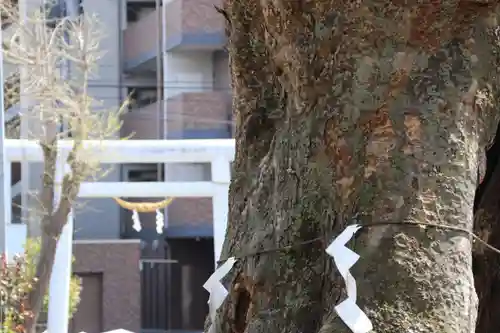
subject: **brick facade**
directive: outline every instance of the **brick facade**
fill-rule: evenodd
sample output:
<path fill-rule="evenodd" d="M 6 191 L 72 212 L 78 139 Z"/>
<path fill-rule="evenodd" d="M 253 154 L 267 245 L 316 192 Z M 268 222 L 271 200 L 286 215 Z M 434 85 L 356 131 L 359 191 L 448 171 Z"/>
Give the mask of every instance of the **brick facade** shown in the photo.
<path fill-rule="evenodd" d="M 216 132 L 231 131 L 230 121 L 231 113 L 231 99 L 229 91 L 219 91 L 193 92 L 181 93 L 169 99 L 167 105 L 168 110 L 167 119 L 167 132 L 170 139 L 182 138 L 186 131 L 201 130 L 208 130 Z M 123 124 L 121 131 L 121 137 L 127 137 L 132 135 L 131 139 L 138 140 L 136 139 L 151 140 L 158 139 L 158 113 L 157 102 L 144 107 L 139 110 L 130 112 L 122 116 Z M 164 120 L 162 115 L 161 117 L 160 132 L 163 133 Z"/>
<path fill-rule="evenodd" d="M 212 198 L 180 198 L 175 200 L 169 207 L 168 212 L 168 217 L 170 225 L 174 226 L 183 225 L 191 225 L 196 226 L 207 225 L 211 226 L 213 222 Z"/>
<path fill-rule="evenodd" d="M 175 134 L 188 130 L 206 130 L 229 129 L 229 116 L 231 112 L 229 101 L 231 97 L 227 91 L 210 91 L 208 92 L 194 92 L 182 93 L 170 99 L 168 103 L 168 114 L 172 117 L 168 122 L 167 133 Z"/>
<path fill-rule="evenodd" d="M 212 33 L 224 31 L 225 23 L 220 14 L 215 10 L 214 5 L 221 6 L 222 4 L 222 0 L 173 0 L 167 4 L 166 13 L 167 11 L 167 18 L 166 22 L 167 26 L 167 39 L 171 37 L 178 36 L 182 34 L 193 34 Z"/>
<path fill-rule="evenodd" d="M 74 255 L 76 259 L 73 268 L 74 274 L 82 274 L 97 273 L 103 275 L 102 288 L 103 331 L 107 331 L 121 328 L 135 332 L 139 332 L 141 327 L 141 308 L 140 299 L 141 291 L 139 266 L 140 250 L 139 240 L 121 240 L 99 241 L 88 240 L 90 241 L 74 241 Z"/>

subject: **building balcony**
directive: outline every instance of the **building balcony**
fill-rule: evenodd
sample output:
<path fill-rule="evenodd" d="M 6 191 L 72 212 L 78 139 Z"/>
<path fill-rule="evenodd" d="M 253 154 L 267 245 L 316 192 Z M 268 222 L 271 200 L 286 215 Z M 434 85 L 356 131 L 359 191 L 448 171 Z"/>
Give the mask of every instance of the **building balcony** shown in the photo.
<path fill-rule="evenodd" d="M 214 5 L 221 6 L 221 0 L 172 0 L 166 4 L 165 51 L 213 51 L 222 50 L 226 43 L 225 30 L 225 22 L 221 14 L 216 11 Z M 125 70 L 152 71 L 156 66 L 155 59 L 157 55 L 158 45 L 158 13 L 156 9 L 138 21 L 130 24 L 125 31 L 124 36 Z"/>
<path fill-rule="evenodd" d="M 156 58 L 158 51 L 158 14 L 157 10 L 155 10 L 143 17 L 138 21 L 128 24 L 123 36 L 124 70 L 132 70 L 140 72 L 156 71 Z"/>
<path fill-rule="evenodd" d="M 150 101 L 145 101 L 141 103 L 134 102 L 130 109 L 130 111 L 122 116 L 122 126 L 120 132 L 122 137 L 129 137 L 135 140 L 154 140 L 161 139 L 160 133 L 163 133 L 164 129 L 164 125 L 162 121 L 158 122 L 158 102 Z"/>
<path fill-rule="evenodd" d="M 158 102 L 140 104 L 132 107 L 130 111 L 122 117 L 123 123 L 121 130 L 121 137 L 131 137 L 131 139 L 150 140 L 167 138 L 172 139 L 200 139 L 231 138 L 233 129 L 231 118 L 231 103 L 229 91 L 209 91 L 207 92 L 187 92 L 178 94 L 168 99 L 166 105 L 167 109 L 165 121 L 162 110 L 160 118 L 158 115 Z"/>
<path fill-rule="evenodd" d="M 222 0 L 173 0 L 167 4 L 166 13 L 166 26 L 167 30 L 166 35 L 166 44 L 167 51 L 207 50 L 212 51 L 221 50 L 224 46 L 226 42 L 225 33 L 225 22 L 223 16 L 215 10 L 215 6 L 222 6 Z"/>

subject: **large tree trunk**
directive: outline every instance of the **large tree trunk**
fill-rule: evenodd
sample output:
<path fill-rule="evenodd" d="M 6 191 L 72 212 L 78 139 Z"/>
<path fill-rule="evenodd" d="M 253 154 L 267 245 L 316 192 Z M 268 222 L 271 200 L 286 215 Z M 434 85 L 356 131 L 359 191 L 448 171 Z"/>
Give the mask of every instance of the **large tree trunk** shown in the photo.
<path fill-rule="evenodd" d="M 358 282 L 358 303 L 374 323 L 374 332 L 386 333 L 417 332 L 469 333 L 475 331 L 478 304 L 472 273 L 472 239 L 466 232 L 411 225 L 419 222 L 455 226 L 471 232 L 473 228 L 473 205 L 480 154 L 493 139 L 500 114 L 497 110 L 500 57 L 495 1 L 443 0 L 407 8 L 402 1 L 356 1 L 226 0 L 226 5 L 237 129 L 237 143 L 230 197 L 229 227 L 222 257 L 242 257 L 229 275 L 231 292 L 220 313 L 219 332 L 230 333 L 277 332 L 350 332 L 332 309 L 344 296 L 344 286 L 329 256 L 324 251 L 326 245 L 348 225 L 354 223 L 368 224 L 381 221 L 410 223 L 364 228 L 350 247 L 362 256 L 352 271 Z M 325 241 L 252 255 L 255 251 L 298 244 L 321 236 Z"/>
<path fill-rule="evenodd" d="M 483 181 L 476 192 L 475 205 L 474 228 L 475 232 L 491 245 L 500 249 L 500 160 L 500 126 L 496 133 L 495 144 L 487 151 L 487 166 Z M 500 332 L 500 317 L 498 314 L 500 310 L 500 254 L 487 250 L 480 246 L 476 246 L 473 253 L 473 267 L 476 289 L 479 300 L 479 307 L 477 328 L 476 333 L 483 333 Z"/>

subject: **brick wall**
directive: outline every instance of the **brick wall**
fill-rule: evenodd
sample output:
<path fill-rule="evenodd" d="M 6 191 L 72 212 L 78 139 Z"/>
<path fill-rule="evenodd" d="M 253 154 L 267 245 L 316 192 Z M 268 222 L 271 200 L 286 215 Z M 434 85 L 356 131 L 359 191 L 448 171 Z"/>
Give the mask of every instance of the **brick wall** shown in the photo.
<path fill-rule="evenodd" d="M 225 22 L 222 16 L 215 10 L 214 5 L 221 6 L 222 2 L 221 0 L 174 0 L 169 2 L 166 9 L 167 15 L 167 38 L 177 35 L 182 34 L 211 33 L 221 31 L 223 31 Z"/>
<path fill-rule="evenodd" d="M 122 328 L 134 332 L 139 332 L 141 324 L 140 318 L 141 312 L 140 297 L 141 293 L 139 264 L 140 252 L 140 244 L 138 240 L 112 240 L 108 241 L 74 241 L 74 255 L 76 260 L 73 266 L 74 273 L 79 274 L 99 273 L 103 275 L 102 315 L 104 331 Z"/>
<path fill-rule="evenodd" d="M 224 129 L 228 128 L 228 117 L 230 113 L 230 106 L 228 102 L 230 99 L 230 94 L 226 91 L 211 91 L 207 92 L 192 92 L 182 93 L 170 99 L 168 103 L 169 113 L 171 119 L 168 122 L 168 133 L 178 134 L 185 130 Z"/>
<path fill-rule="evenodd" d="M 195 225 L 213 225 L 213 221 L 212 198 L 180 198 L 175 200 L 169 207 L 168 212 L 169 224 L 173 226 L 184 225 L 188 224 Z"/>
<path fill-rule="evenodd" d="M 167 131 L 169 138 L 179 138 L 187 130 L 224 130 L 228 129 L 228 123 L 231 110 L 231 101 L 229 91 L 208 91 L 206 92 L 188 92 L 179 94 L 173 97 L 168 100 Z M 132 111 L 122 116 L 123 124 L 120 132 L 122 137 L 127 137 L 132 135 L 131 139 L 145 139 L 149 140 L 158 138 L 158 127 L 157 104 L 154 103 L 143 107 L 139 110 Z M 160 132 L 163 132 L 163 123 L 160 127 Z"/>

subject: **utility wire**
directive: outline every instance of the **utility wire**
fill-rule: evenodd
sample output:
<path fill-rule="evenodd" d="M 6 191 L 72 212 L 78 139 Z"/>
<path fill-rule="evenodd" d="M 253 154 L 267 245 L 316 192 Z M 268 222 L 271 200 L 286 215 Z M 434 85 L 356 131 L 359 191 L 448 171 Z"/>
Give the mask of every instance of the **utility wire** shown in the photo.
<path fill-rule="evenodd" d="M 373 228 L 381 226 L 396 225 L 409 227 L 432 228 L 456 231 L 464 233 L 470 236 L 473 240 L 478 242 L 490 250 L 500 255 L 500 249 L 497 248 L 491 245 L 475 234 L 471 231 L 464 228 L 455 226 L 438 224 L 436 223 L 419 222 L 403 221 L 400 222 L 396 221 L 380 221 L 361 225 L 360 224 L 361 230 Z M 252 251 L 237 255 L 231 255 L 227 258 L 216 262 L 219 264 L 223 263 L 230 258 L 241 259 L 275 252 L 288 251 L 295 248 L 317 243 L 322 243 L 324 248 L 327 241 L 324 237 L 318 237 L 284 246 Z"/>

